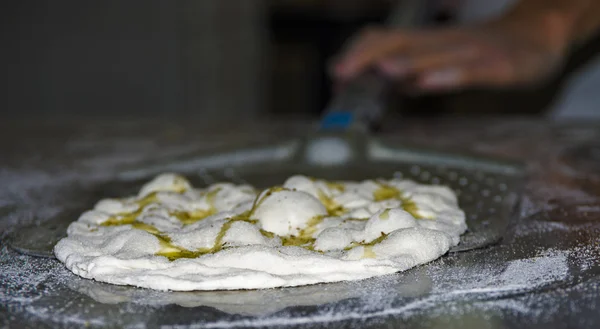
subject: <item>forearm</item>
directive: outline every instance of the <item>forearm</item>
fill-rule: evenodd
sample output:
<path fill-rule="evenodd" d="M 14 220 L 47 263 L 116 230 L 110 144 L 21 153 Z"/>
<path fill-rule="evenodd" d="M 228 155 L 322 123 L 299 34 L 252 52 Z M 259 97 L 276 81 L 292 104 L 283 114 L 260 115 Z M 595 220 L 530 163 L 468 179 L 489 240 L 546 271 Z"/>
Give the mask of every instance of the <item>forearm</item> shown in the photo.
<path fill-rule="evenodd" d="M 530 22 L 533 20 L 540 28 L 533 33 L 541 33 L 545 41 L 550 43 L 554 47 L 567 48 L 574 44 L 586 41 L 600 29 L 600 0 L 521 0 L 506 16 L 507 19 L 517 22 Z"/>

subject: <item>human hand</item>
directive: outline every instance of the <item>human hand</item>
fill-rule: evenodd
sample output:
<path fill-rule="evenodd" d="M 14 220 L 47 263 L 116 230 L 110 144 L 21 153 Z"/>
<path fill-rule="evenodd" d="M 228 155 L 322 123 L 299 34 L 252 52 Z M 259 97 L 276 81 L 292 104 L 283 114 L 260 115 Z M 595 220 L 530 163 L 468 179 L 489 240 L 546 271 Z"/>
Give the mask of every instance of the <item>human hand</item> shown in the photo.
<path fill-rule="evenodd" d="M 358 75 L 366 69 L 374 68 L 391 78 L 398 81 L 414 80 L 414 88 L 421 91 L 437 91 L 458 89 L 472 87 L 504 87 L 515 85 L 531 84 L 542 80 L 550 74 L 561 64 L 567 46 L 566 37 L 555 20 L 522 20 L 502 19 L 475 26 L 425 30 L 368 29 L 362 32 L 334 64 L 332 70 L 334 78 L 342 83 Z"/>

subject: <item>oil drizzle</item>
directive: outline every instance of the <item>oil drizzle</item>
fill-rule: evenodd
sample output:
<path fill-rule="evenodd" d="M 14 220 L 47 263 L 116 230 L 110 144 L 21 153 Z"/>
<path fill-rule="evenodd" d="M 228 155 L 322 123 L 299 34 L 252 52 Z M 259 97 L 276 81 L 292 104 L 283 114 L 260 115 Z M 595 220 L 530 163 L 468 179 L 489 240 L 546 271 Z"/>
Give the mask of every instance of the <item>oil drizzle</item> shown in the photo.
<path fill-rule="evenodd" d="M 110 226 L 131 225 L 133 228 L 145 231 L 158 238 L 161 249 L 155 255 L 164 256 L 171 260 L 179 258 L 195 258 L 210 252 L 214 249 L 219 249 L 223 245 L 216 243 L 214 248 L 205 248 L 195 251 L 191 251 L 184 248 L 173 245 L 170 237 L 163 233 L 154 226 L 137 220 L 147 206 L 158 201 L 157 194 L 160 191 L 155 191 L 137 201 L 138 208 L 133 212 L 118 214 L 111 217 L 99 225 L 104 226 Z M 170 212 L 169 214 L 175 217 L 185 225 L 189 225 L 204 219 L 216 213 L 216 209 L 214 205 L 214 199 L 221 188 L 217 188 L 205 194 L 210 207 L 208 210 L 198 210 L 191 212 L 184 211 Z M 182 189 L 176 193 L 183 193 L 186 189 Z M 221 240 L 225 234 L 220 232 Z M 223 226 L 227 225 L 232 226 L 226 222 Z"/>
<path fill-rule="evenodd" d="M 390 209 L 388 208 L 389 209 L 385 209 L 379 216 L 379 217 L 381 220 L 385 220 L 389 219 L 389 215 Z"/>
<path fill-rule="evenodd" d="M 338 217 L 343 215 L 349 211 L 343 207 L 344 206 L 338 204 L 331 198 L 326 195 L 323 191 L 319 189 L 318 192 L 318 198 L 320 202 L 324 205 L 329 215 L 332 216 Z"/>
<path fill-rule="evenodd" d="M 107 226 L 130 225 L 134 228 L 142 230 L 157 237 L 161 248 L 155 255 L 165 257 L 171 261 L 183 258 L 196 258 L 203 255 L 215 253 L 227 248 L 226 244 L 223 240 L 230 229 L 235 222 L 245 222 L 256 225 L 258 220 L 252 218 L 257 208 L 270 196 L 276 192 L 290 190 L 281 186 L 276 186 L 259 193 L 255 198 L 250 210 L 226 219 L 216 236 L 212 247 L 202 248 L 193 251 L 173 244 L 169 236 L 159 231 L 156 227 L 137 220 L 147 206 L 158 201 L 157 192 L 152 193 L 137 201 L 139 207 L 135 211 L 116 215 L 103 222 L 100 226 Z M 280 237 L 283 246 L 297 246 L 313 251 L 322 252 L 314 249 L 315 238 L 313 237 L 318 225 L 328 216 L 340 217 L 348 211 L 329 197 L 321 190 L 319 190 L 319 199 L 327 210 L 328 215 L 315 216 L 309 220 L 306 227 L 294 235 Z M 378 182 L 380 188 L 373 193 L 375 201 L 394 199 L 400 200 L 404 209 L 416 218 L 423 218 L 419 213 L 415 203 L 408 198 L 402 196 L 401 192 L 397 189 L 384 183 Z M 221 188 L 217 188 L 207 193 L 206 195 L 210 208 L 206 210 L 186 211 L 169 212 L 185 225 L 190 225 L 217 213 L 217 209 L 214 205 L 214 199 Z M 388 235 L 382 232 L 381 236 L 370 242 L 354 242 L 343 250 L 349 250 L 359 246 L 364 246 L 364 253 L 363 258 L 376 258 L 373 247 L 384 240 Z M 325 182 L 329 188 L 344 192 L 345 186 L 341 183 Z M 260 229 L 260 233 L 265 237 L 271 239 L 275 237 L 275 233 Z M 389 208 L 380 215 L 381 220 L 389 218 Z M 364 221 L 369 219 L 347 218 L 343 221 L 350 220 Z"/>
<path fill-rule="evenodd" d="M 231 227 L 236 222 L 247 222 L 251 224 L 256 224 L 257 221 L 244 218 L 230 218 L 221 226 L 220 230 L 215 239 L 214 245 L 209 248 L 201 248 L 195 251 L 191 251 L 179 246 L 173 245 L 169 239 L 162 239 L 158 236 L 161 246 L 161 250 L 154 255 L 163 256 L 172 261 L 183 258 L 197 258 L 203 255 L 217 253 L 225 248 L 224 238 Z"/>
<path fill-rule="evenodd" d="M 404 196 L 400 190 L 394 187 L 384 183 L 377 181 L 377 183 L 380 187 L 373 192 L 374 201 L 383 201 L 387 200 L 394 199 L 401 201 L 403 209 L 417 219 L 425 219 L 427 218 L 419 214 L 419 210 L 415 202 L 409 198 Z"/>
<path fill-rule="evenodd" d="M 318 198 L 320 202 L 324 205 L 327 210 L 328 214 L 331 216 L 339 217 L 348 212 L 349 211 L 334 201 L 333 198 L 327 196 L 321 189 L 317 187 Z M 343 192 L 347 189 L 343 183 L 332 181 L 327 181 L 321 180 L 329 189 L 336 190 L 340 192 Z M 319 181 L 316 177 L 307 177 L 314 183 Z"/>
<path fill-rule="evenodd" d="M 354 242 L 343 250 L 348 251 L 357 247 L 362 246 L 364 249 L 362 258 L 376 258 L 376 255 L 374 251 L 373 252 L 373 247 L 377 244 L 378 244 L 385 240 L 388 236 L 389 235 L 381 231 L 381 235 L 377 238 L 369 242 L 361 241 L 363 242 Z"/>
<path fill-rule="evenodd" d="M 222 225 L 220 230 L 215 239 L 213 247 L 209 248 L 201 248 L 195 251 L 191 251 L 181 247 L 176 246 L 170 243 L 170 241 L 161 241 L 161 250 L 154 255 L 163 256 L 172 261 L 183 258 L 196 258 L 203 255 L 216 253 L 226 248 L 225 244 L 223 240 L 233 223 L 238 222 L 247 222 L 254 225 L 259 221 L 251 218 L 255 211 L 267 198 L 275 192 L 286 190 L 285 188 L 278 186 L 269 188 L 266 192 L 257 195 L 250 210 L 226 219 L 227 221 Z M 260 233 L 267 238 L 274 238 L 275 234 L 261 229 Z"/>
<path fill-rule="evenodd" d="M 337 182 L 328 181 L 324 181 L 326 185 L 329 189 L 336 190 L 340 192 L 344 192 L 346 189 L 345 185 L 343 183 Z"/>
<path fill-rule="evenodd" d="M 313 236 L 317 230 L 317 226 L 322 222 L 325 216 L 319 215 L 310 219 L 307 224 L 307 227 L 299 231 L 297 235 L 293 235 L 281 237 L 283 246 L 297 246 L 302 247 L 309 250 L 314 251 L 314 243 L 316 240 Z"/>
<path fill-rule="evenodd" d="M 213 190 L 206 193 L 206 198 L 209 205 L 209 209 L 199 209 L 192 211 L 175 211 L 169 212 L 170 215 L 176 217 L 184 225 L 190 225 L 204 219 L 217 213 L 217 210 L 215 206 L 215 201 L 216 196 L 221 190 L 221 188 L 217 188 Z"/>
<path fill-rule="evenodd" d="M 373 246 L 365 246 L 362 258 L 376 258 L 377 256 L 375 252 L 373 250 Z"/>

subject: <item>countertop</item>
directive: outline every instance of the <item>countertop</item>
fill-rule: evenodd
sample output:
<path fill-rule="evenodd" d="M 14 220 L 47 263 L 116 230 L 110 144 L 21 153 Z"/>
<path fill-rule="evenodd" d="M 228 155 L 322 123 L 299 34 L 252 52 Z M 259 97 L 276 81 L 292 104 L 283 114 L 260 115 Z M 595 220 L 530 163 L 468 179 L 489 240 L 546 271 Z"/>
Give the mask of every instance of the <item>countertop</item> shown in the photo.
<path fill-rule="evenodd" d="M 287 295 L 261 296 L 283 306 L 260 314 L 251 311 L 227 317 L 213 310 L 230 315 L 232 302 L 215 303 L 220 296 L 193 298 L 172 295 L 124 294 L 104 286 L 88 287 L 56 261 L 21 255 L 2 244 L 0 250 L 0 324 L 10 326 L 76 326 L 178 327 L 304 326 L 369 327 L 446 327 L 509 328 L 526 326 L 532 328 L 583 328 L 600 327 L 599 303 L 600 259 L 600 122 L 558 123 L 522 118 L 498 119 L 388 122 L 381 133 L 399 141 L 438 148 L 450 152 L 466 152 L 521 161 L 529 172 L 518 218 L 500 245 L 456 256 L 448 256 L 418 269 L 367 284 L 354 294 L 338 293 L 341 300 L 308 301 L 301 307 L 285 299 L 294 295 L 294 290 L 285 290 Z M 120 171 L 142 164 L 181 156 L 234 141 L 265 142 L 303 134 L 312 127 L 304 120 L 236 124 L 195 122 L 165 122 L 158 120 L 108 120 L 74 119 L 46 123 L 0 122 L 0 238 L 19 227 L 49 220 L 70 208 L 75 193 L 110 184 Z M 428 293 L 394 298 L 389 289 L 399 282 L 411 282 L 410 276 L 421 271 L 430 279 Z M 345 290 L 357 286 L 340 284 L 323 290 Z M 503 259 L 501 268 L 484 262 L 489 259 Z M 157 308 L 174 316 L 163 317 L 153 316 Z M 93 311 L 105 304 L 112 304 L 104 313 Z M 154 296 L 162 301 L 160 306 L 146 301 Z M 195 308 L 197 318 L 189 318 L 189 307 Z M 54 303 L 40 302 L 49 296 L 55 296 Z M 90 194 L 85 201 L 91 203 L 98 196 Z M 128 322 L 110 322 L 119 317 L 127 318 Z M 71 303 L 63 302 L 60 296 L 69 296 Z"/>

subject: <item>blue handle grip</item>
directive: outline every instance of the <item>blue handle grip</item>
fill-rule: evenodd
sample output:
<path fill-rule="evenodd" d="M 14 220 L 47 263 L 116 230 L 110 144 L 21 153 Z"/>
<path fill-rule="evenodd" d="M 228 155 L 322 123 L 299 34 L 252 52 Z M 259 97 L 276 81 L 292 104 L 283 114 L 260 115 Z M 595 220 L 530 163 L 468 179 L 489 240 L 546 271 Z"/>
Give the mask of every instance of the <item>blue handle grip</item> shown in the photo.
<path fill-rule="evenodd" d="M 321 119 L 320 128 L 324 130 L 339 129 L 348 129 L 353 123 L 355 119 L 354 117 L 354 113 L 350 112 L 333 111 L 328 113 Z"/>

